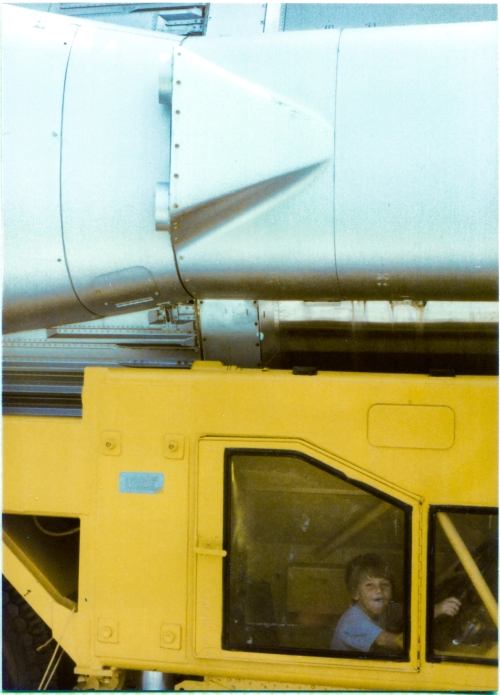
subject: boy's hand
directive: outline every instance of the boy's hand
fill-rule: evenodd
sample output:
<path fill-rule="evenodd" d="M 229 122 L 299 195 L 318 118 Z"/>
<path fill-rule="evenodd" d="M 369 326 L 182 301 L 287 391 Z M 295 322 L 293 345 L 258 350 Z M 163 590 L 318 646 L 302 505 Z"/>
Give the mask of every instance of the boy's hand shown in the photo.
<path fill-rule="evenodd" d="M 461 606 L 461 602 L 457 598 L 453 597 L 449 597 L 434 606 L 434 618 L 436 618 L 440 615 L 447 615 L 452 617 L 457 614 Z"/>

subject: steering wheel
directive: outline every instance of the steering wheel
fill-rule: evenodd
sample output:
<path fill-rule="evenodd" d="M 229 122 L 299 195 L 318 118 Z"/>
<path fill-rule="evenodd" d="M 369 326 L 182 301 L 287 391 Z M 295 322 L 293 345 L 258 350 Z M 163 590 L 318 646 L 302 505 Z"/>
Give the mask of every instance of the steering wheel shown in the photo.
<path fill-rule="evenodd" d="M 454 596 L 460 600 L 461 604 L 460 610 L 456 616 L 440 615 L 434 622 L 433 640 L 435 649 L 445 651 L 462 651 L 465 645 L 470 650 L 482 652 L 498 639 L 496 628 L 486 608 L 478 595 L 461 563 L 457 561 L 449 569 L 443 581 L 439 583 L 435 590 L 435 604 L 449 596 Z M 496 541 L 487 541 L 477 548 L 472 554 L 481 573 L 493 592 L 496 593 L 496 579 L 498 564 L 498 552 Z"/>

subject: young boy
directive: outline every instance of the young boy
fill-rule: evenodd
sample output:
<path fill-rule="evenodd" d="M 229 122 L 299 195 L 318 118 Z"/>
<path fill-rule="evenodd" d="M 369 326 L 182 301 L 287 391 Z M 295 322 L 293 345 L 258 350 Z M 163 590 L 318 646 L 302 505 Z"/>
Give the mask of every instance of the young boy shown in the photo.
<path fill-rule="evenodd" d="M 331 649 L 364 652 L 380 647 L 383 651 L 397 654 L 401 653 L 403 644 L 402 621 L 402 607 L 392 601 L 392 586 L 393 582 L 388 565 L 378 555 L 370 553 L 353 558 L 348 564 L 345 577 L 347 588 L 354 601 L 353 605 L 343 614 L 336 628 L 331 644 Z"/>
<path fill-rule="evenodd" d="M 354 601 L 353 605 L 343 614 L 337 626 L 330 646 L 334 650 L 365 652 L 372 651 L 381 651 L 385 653 L 400 654 L 403 647 L 403 618 L 401 605 L 392 601 L 392 589 L 393 581 L 389 566 L 378 555 L 369 553 L 355 557 L 347 565 L 345 579 L 348 590 Z M 434 606 L 434 618 L 440 615 L 454 616 L 458 613 L 461 603 L 456 597 L 449 597 Z"/>

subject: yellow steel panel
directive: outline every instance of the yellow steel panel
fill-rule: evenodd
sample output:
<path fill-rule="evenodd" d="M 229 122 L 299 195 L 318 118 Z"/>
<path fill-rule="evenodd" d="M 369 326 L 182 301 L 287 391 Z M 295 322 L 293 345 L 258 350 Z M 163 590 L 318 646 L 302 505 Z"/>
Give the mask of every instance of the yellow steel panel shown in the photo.
<path fill-rule="evenodd" d="M 197 655 L 206 656 L 220 653 L 220 638 L 222 630 L 221 592 L 223 554 L 213 554 L 209 551 L 218 551 L 222 550 L 223 534 L 223 451 L 221 456 L 221 445 L 217 442 L 207 442 L 201 441 L 199 445 L 197 513 L 197 549 L 205 549 L 210 552 L 196 554 L 196 634 L 195 651 Z"/>
<path fill-rule="evenodd" d="M 56 566 L 55 571 L 51 573 L 47 572 L 47 560 L 44 556 L 28 555 L 4 529 L 2 533 L 3 539 L 3 545 L 8 548 L 29 571 L 36 583 L 41 585 L 54 600 L 54 601 L 70 609 L 76 604 L 61 593 L 56 586 L 56 584 L 66 588 L 66 579 L 64 567 Z M 50 574 L 56 575 L 49 578 Z M 51 582 L 51 578 L 56 581 Z"/>
<path fill-rule="evenodd" d="M 120 426 L 107 427 L 103 422 L 100 431 L 121 431 L 121 456 L 108 456 L 104 452 L 98 454 L 96 533 L 94 540 L 95 562 L 99 570 L 94 580 L 97 629 L 96 653 L 101 657 L 133 658 L 162 663 L 170 658 L 179 659 L 179 651 L 167 650 L 162 642 L 162 625 L 175 623 L 181 627 L 186 625 L 186 583 L 189 467 L 187 458 L 168 461 L 163 454 L 163 431 L 154 432 L 131 422 L 120 422 Z M 138 491 L 120 492 L 120 476 L 124 474 L 164 474 L 164 488 L 153 494 Z M 104 636 L 101 627 L 108 629 L 115 625 L 109 636 Z"/>
<path fill-rule="evenodd" d="M 434 504 L 494 506 L 497 502 L 497 380 L 490 377 L 431 378 L 427 376 L 323 373 L 305 378 L 287 372 L 232 369 L 211 365 L 195 370 L 136 370 L 95 368 L 86 370 L 83 419 L 4 417 L 4 510 L 13 513 L 81 516 L 79 605 L 74 636 L 66 638 L 68 650 L 81 666 L 130 666 L 253 681 L 257 680 L 372 690 L 493 690 L 496 686 L 496 668 L 466 664 L 428 664 L 422 654 L 418 671 L 417 638 L 425 649 L 425 582 L 427 558 L 428 506 Z M 226 445 L 292 449 L 309 455 L 414 507 L 412 580 L 412 630 L 411 663 L 405 664 L 284 655 L 221 651 L 223 452 Z M 371 407 L 380 405 L 454 411 L 454 440 L 449 448 L 421 448 L 422 435 L 439 442 L 443 432 L 430 436 L 420 422 L 420 438 L 411 449 L 372 445 L 367 425 Z M 164 488 L 155 494 L 119 493 L 120 472 L 164 474 Z M 98 641 L 96 632 L 101 618 L 117 626 L 117 642 Z M 119 433 L 119 455 L 110 455 L 106 437 L 102 433 Z M 29 571 L 23 564 L 12 576 L 22 590 Z M 393 432 L 408 440 L 408 433 L 401 417 Z M 174 647 L 166 646 L 165 633 L 174 633 Z M 416 516 L 423 522 L 419 532 Z"/>
<path fill-rule="evenodd" d="M 440 503 L 470 504 L 472 498 L 487 504 L 496 504 L 497 410 L 495 379 L 485 377 L 460 377 L 443 380 L 425 376 L 323 373 L 307 379 L 282 372 L 216 369 L 184 374 L 174 372 L 159 374 L 148 370 L 132 376 L 121 370 L 100 373 L 102 388 L 98 387 L 101 408 L 114 418 L 120 406 L 128 428 L 132 421 L 147 423 L 156 431 L 165 431 L 165 412 L 168 412 L 169 431 L 182 432 L 188 428 L 192 433 L 236 436 L 287 437 L 304 439 L 368 470 L 384 479 L 432 500 L 439 490 Z M 372 447 L 367 436 L 367 418 L 370 407 L 378 403 L 409 405 L 447 406 L 454 411 L 457 427 L 454 445 L 446 450 L 418 449 L 388 449 Z M 130 402 L 126 392 L 134 389 L 141 407 L 125 410 L 119 403 Z"/>
<path fill-rule="evenodd" d="M 43 418 L 15 416 L 3 416 L 3 511 L 8 512 L 75 516 L 89 512 L 89 496 L 90 471 L 85 456 L 86 451 L 83 421 L 71 418 Z"/>
<path fill-rule="evenodd" d="M 368 414 L 368 439 L 372 445 L 380 447 L 410 448 L 421 449 L 448 449 L 453 445 L 455 424 L 453 410 L 446 406 L 408 405 L 393 405 L 377 404 L 370 407 Z"/>

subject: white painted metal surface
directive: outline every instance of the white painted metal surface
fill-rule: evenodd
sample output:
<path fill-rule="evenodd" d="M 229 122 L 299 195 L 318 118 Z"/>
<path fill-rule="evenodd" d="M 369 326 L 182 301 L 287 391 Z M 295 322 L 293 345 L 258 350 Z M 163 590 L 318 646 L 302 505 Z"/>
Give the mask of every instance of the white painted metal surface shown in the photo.
<path fill-rule="evenodd" d="M 64 105 L 64 138 L 62 156 L 62 198 L 65 245 L 72 281 L 83 303 L 102 316 L 151 307 L 159 303 L 187 297 L 179 284 L 169 238 L 155 231 L 155 203 L 156 183 L 169 180 L 170 109 L 159 101 L 159 81 L 160 54 L 170 54 L 176 41 L 159 33 L 152 34 L 83 24 L 77 34 L 69 63 Z"/>
<path fill-rule="evenodd" d="M 480 23 L 261 34 L 253 37 L 180 39 L 163 34 L 48 15 L 4 7 L 4 143 L 5 310 L 7 331 L 56 325 L 195 299 L 262 300 L 494 300 L 497 295 L 497 169 L 496 24 Z M 159 91 L 161 58 L 168 65 L 174 51 L 171 105 L 164 84 Z"/>
<path fill-rule="evenodd" d="M 69 321 L 85 320 L 93 316 L 80 303 L 75 295 L 67 272 L 62 232 L 60 202 L 60 152 L 62 133 L 62 104 L 67 64 L 77 27 L 62 18 L 42 13 L 22 11 L 4 5 L 3 10 L 2 112 L 3 208 L 4 330 L 27 330 L 34 325 L 47 325 L 53 315 L 62 314 Z"/>
<path fill-rule="evenodd" d="M 266 5 L 262 3 L 257 3 L 230 2 L 226 3 L 209 3 L 209 13 L 206 31 L 206 35 L 212 37 L 241 35 L 239 36 L 245 36 L 261 34 L 264 30 L 264 26 L 266 13 Z"/>
<path fill-rule="evenodd" d="M 337 266 L 341 295 L 348 299 L 494 299 L 498 285 L 498 173 L 497 28 L 495 23 L 473 23 L 343 30 L 340 44 L 336 122 L 335 191 L 335 231 Z"/>
<path fill-rule="evenodd" d="M 3 138 L 5 258 L 4 330 L 9 332 L 78 321 L 146 308 L 162 301 L 188 299 L 178 280 L 170 238 L 155 231 L 155 183 L 169 177 L 170 107 L 159 103 L 158 82 L 160 55 L 170 52 L 179 40 L 162 34 L 93 23 L 4 6 L 4 100 L 4 134 Z"/>
<path fill-rule="evenodd" d="M 265 16 L 264 31 L 267 33 L 280 31 L 284 31 L 285 8 L 285 4 L 281 3 L 271 2 L 272 3 L 267 3 Z"/>
<path fill-rule="evenodd" d="M 292 34 L 279 33 L 250 39 L 186 40 L 174 66 L 188 71 L 187 78 L 174 76 L 173 109 L 172 204 L 179 204 L 179 234 L 172 233 L 182 278 L 195 298 L 303 298 L 337 298 L 333 228 L 333 155 L 332 128 L 335 98 L 335 68 L 339 32 L 304 32 Z M 190 210 L 203 202 L 202 215 L 183 220 L 182 209 Z M 272 181 L 276 176 L 290 177 Z M 249 186 L 260 184 L 257 191 Z"/>

